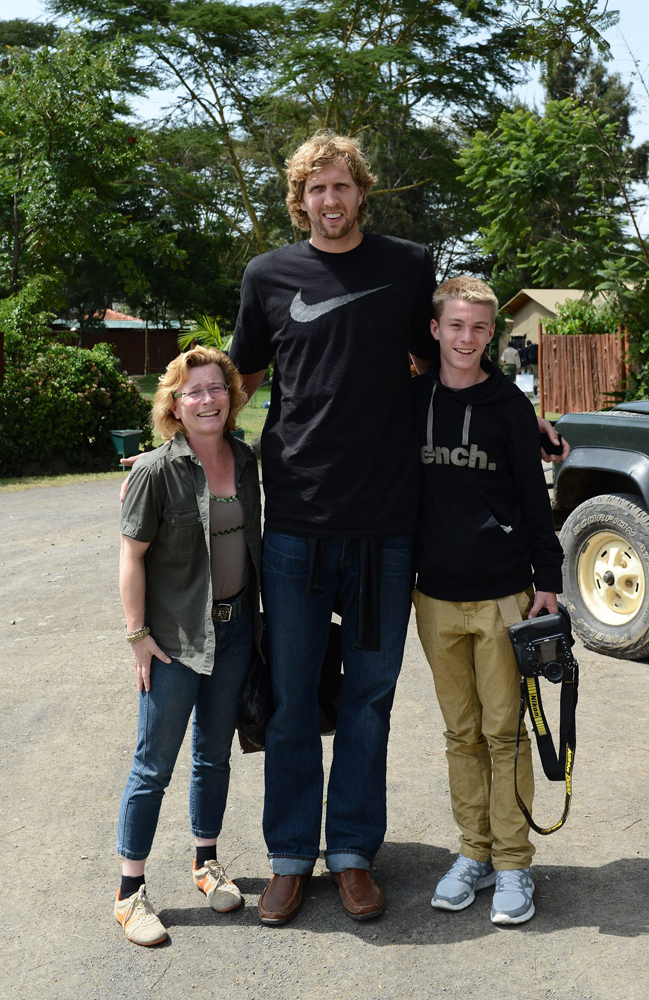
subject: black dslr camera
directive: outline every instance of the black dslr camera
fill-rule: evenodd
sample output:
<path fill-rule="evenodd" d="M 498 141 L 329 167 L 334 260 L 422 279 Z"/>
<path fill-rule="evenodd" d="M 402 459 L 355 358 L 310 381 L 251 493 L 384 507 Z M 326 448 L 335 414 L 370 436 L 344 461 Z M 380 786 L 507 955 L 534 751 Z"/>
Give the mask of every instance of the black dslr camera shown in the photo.
<path fill-rule="evenodd" d="M 516 623 L 508 629 L 520 673 L 525 677 L 543 676 L 552 683 L 560 683 L 566 676 L 570 676 L 576 664 L 570 648 L 575 644 L 571 632 L 571 622 L 569 613 L 560 603 L 558 613 L 541 612 L 538 617 Z"/>

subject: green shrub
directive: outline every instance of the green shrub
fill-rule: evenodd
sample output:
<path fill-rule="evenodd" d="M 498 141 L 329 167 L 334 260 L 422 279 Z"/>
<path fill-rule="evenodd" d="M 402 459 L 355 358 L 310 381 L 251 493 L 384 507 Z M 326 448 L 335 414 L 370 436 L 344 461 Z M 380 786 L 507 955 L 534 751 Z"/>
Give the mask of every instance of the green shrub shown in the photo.
<path fill-rule="evenodd" d="M 556 317 L 545 319 L 543 323 L 544 333 L 548 335 L 616 334 L 619 323 L 619 318 L 611 307 L 606 303 L 595 305 L 583 299 L 581 300 L 568 300 L 563 304 L 557 306 Z"/>
<path fill-rule="evenodd" d="M 24 340 L 11 345 L 7 353 L 5 379 L 0 385 L 0 473 L 17 475 L 26 466 L 60 457 L 72 466 L 107 470 L 116 460 L 109 429 L 142 428 L 142 444 L 151 444 L 152 436 L 149 420 L 151 405 L 140 393 L 138 385 L 118 368 L 118 360 L 109 344 L 98 344 L 91 351 L 42 340 Z"/>

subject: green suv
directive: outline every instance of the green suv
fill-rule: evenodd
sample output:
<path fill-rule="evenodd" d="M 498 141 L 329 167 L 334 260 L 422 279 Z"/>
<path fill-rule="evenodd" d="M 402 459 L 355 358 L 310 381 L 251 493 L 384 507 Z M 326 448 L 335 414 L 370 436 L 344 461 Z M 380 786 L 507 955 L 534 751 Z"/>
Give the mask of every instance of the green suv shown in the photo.
<path fill-rule="evenodd" d="M 570 442 L 571 452 L 567 460 L 554 466 L 554 513 L 565 555 L 563 599 L 571 615 L 574 628 L 588 648 L 612 656 L 634 659 L 649 656 L 649 400 L 622 404 L 606 412 L 565 414 L 556 424 L 556 429 Z"/>

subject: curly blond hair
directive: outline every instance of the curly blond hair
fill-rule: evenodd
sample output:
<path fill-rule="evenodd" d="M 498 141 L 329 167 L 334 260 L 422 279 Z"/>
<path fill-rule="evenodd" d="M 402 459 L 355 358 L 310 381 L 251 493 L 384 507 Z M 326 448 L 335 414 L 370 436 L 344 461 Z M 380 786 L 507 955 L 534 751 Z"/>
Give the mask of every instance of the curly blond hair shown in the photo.
<path fill-rule="evenodd" d="M 438 286 L 433 295 L 433 310 L 435 319 L 439 321 L 446 302 L 453 300 L 462 300 L 491 307 L 493 321 L 495 319 L 499 306 L 498 300 L 491 288 L 485 282 L 470 276 L 463 275 L 449 279 Z"/>
<path fill-rule="evenodd" d="M 166 441 L 173 438 L 178 431 L 183 431 L 183 423 L 174 416 L 172 410 L 175 402 L 174 395 L 186 381 L 190 369 L 215 364 L 219 366 L 229 387 L 229 411 L 226 430 L 233 431 L 236 427 L 236 418 L 247 401 L 240 374 L 228 356 L 221 351 L 199 345 L 187 352 L 181 354 L 170 362 L 164 374 L 160 377 L 154 399 L 152 413 L 153 426 Z"/>
<path fill-rule="evenodd" d="M 368 209 L 366 198 L 377 179 L 371 170 L 371 166 L 356 139 L 321 130 L 298 148 L 286 162 L 288 189 L 286 204 L 292 223 L 300 229 L 307 231 L 311 228 L 307 214 L 300 206 L 303 196 L 305 183 L 310 174 L 341 160 L 347 165 L 356 184 L 364 190 L 364 198 L 358 210 L 358 222 L 362 223 L 367 215 Z"/>

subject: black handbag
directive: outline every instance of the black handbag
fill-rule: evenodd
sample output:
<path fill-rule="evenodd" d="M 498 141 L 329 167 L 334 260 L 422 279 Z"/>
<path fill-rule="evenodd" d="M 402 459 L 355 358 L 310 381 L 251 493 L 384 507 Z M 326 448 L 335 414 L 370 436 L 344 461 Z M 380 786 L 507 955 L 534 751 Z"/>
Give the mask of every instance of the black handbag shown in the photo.
<path fill-rule="evenodd" d="M 237 727 L 240 746 L 244 753 L 256 752 L 265 749 L 265 728 L 274 710 L 270 668 L 265 622 L 261 645 L 263 657 L 257 651 L 239 693 Z M 343 688 L 342 659 L 342 631 L 339 623 L 331 622 L 327 646 L 322 664 L 318 695 L 320 733 L 329 735 L 335 732 L 339 708 L 342 700 Z"/>
<path fill-rule="evenodd" d="M 243 752 L 255 752 L 263 749 L 265 744 L 265 727 L 274 711 L 265 624 L 261 642 L 262 657 L 259 651 L 255 651 L 252 663 L 239 691 L 237 728 L 240 745 Z"/>

